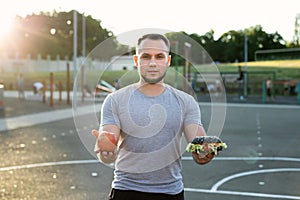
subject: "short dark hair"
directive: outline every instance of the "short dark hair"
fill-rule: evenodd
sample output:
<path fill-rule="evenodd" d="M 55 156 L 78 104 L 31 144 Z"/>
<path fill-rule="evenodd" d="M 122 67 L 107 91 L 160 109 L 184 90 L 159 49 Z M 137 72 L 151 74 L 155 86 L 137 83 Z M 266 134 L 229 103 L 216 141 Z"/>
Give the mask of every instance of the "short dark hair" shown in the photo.
<path fill-rule="evenodd" d="M 142 36 L 142 37 L 138 39 L 138 41 L 137 45 L 139 46 L 143 40 L 149 39 L 154 40 L 163 40 L 167 47 L 169 51 L 170 49 L 170 43 L 168 39 L 168 38 L 161 34 L 151 33 L 152 34 L 147 34 Z"/>

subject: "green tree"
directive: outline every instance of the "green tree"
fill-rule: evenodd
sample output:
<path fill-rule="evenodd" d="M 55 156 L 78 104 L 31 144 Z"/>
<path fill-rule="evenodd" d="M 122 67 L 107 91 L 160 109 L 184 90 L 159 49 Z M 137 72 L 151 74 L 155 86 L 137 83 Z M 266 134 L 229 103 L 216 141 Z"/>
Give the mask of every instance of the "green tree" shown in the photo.
<path fill-rule="evenodd" d="M 216 44 L 216 47 L 218 50 L 214 56 L 220 61 L 225 62 L 233 62 L 237 60 L 241 60 L 243 55 L 243 44 L 244 46 L 243 39 L 243 33 L 240 31 L 236 31 L 232 30 L 228 32 L 223 34 L 218 40 Z"/>
<path fill-rule="evenodd" d="M 10 57 L 20 56 L 18 58 L 25 58 L 29 53 L 33 59 L 39 54 L 45 59 L 49 54 L 53 60 L 58 54 L 62 59 L 66 56 L 71 60 L 73 56 L 73 11 L 67 12 L 59 12 L 53 11 L 52 13 L 44 12 L 37 14 L 28 15 L 24 18 L 16 15 L 14 28 L 11 34 L 2 41 L 0 47 L 0 53 L 6 52 Z M 213 29 L 203 35 L 200 35 L 196 33 L 188 34 L 184 32 L 174 33 L 167 34 L 167 37 L 173 42 L 171 52 L 173 58 L 172 62 L 179 65 L 183 64 L 184 60 L 180 55 L 184 55 L 184 43 L 190 40 L 192 44 L 195 41 L 205 49 L 214 61 L 227 62 L 244 61 L 244 36 L 247 35 L 248 39 L 248 61 L 254 60 L 255 52 L 258 50 L 296 47 L 292 44 L 286 43 L 279 33 L 266 33 L 260 24 L 243 30 L 231 30 L 223 34 L 217 39 L 215 39 Z M 106 29 L 101 26 L 101 21 L 94 19 L 90 16 L 85 16 L 86 32 L 86 55 L 92 55 L 93 58 L 99 58 L 109 60 L 112 56 L 125 54 L 129 51 L 128 46 L 119 44 L 112 32 Z M 77 47 L 78 56 L 82 55 L 82 14 L 78 12 Z M 196 63 L 205 63 L 210 60 L 208 57 L 200 56 L 197 48 L 192 46 L 192 61 Z M 96 48 L 98 44 L 106 44 L 106 49 L 100 48 Z M 178 50 L 173 43 L 176 42 Z M 177 49 L 179 55 L 175 55 Z"/>
<path fill-rule="evenodd" d="M 254 61 L 255 51 L 260 50 L 271 49 L 275 49 L 286 48 L 286 46 L 285 42 L 280 34 L 276 32 L 272 34 L 270 34 L 266 33 L 260 25 L 256 25 L 258 26 L 250 27 L 251 28 L 245 30 L 244 34 L 247 34 L 248 38 L 248 57 L 250 61 Z"/>
<path fill-rule="evenodd" d="M 254 61 L 255 51 L 259 50 L 268 49 L 273 49 L 286 48 L 285 42 L 280 34 L 276 33 L 270 34 L 266 33 L 260 25 L 258 25 L 244 30 L 236 31 L 232 30 L 225 33 L 218 39 L 215 48 L 219 50 L 216 54 L 212 54 L 214 59 L 224 62 L 228 62 L 243 61 L 244 57 L 245 33 L 248 39 L 247 41 L 248 45 L 248 61 Z"/>
<path fill-rule="evenodd" d="M 20 58 L 25 58 L 27 54 L 30 54 L 32 58 L 36 58 L 39 53 L 43 59 L 49 54 L 53 60 L 59 54 L 62 58 L 66 56 L 71 60 L 73 56 L 73 11 L 67 12 L 59 12 L 53 11 L 53 13 L 44 13 L 28 15 L 24 18 L 17 16 L 15 19 L 13 34 L 10 36 L 9 41 L 4 42 L 5 48 L 3 48 L 12 58 L 17 51 Z M 92 51 L 97 45 L 109 38 L 114 37 L 112 32 L 106 29 L 101 26 L 101 21 L 93 19 L 91 16 L 86 16 L 86 55 Z M 78 56 L 82 55 L 82 14 L 78 13 L 77 38 Z M 114 52 L 107 53 L 107 60 L 113 54 L 117 54 L 119 50 L 124 50 L 125 47 L 117 43 L 117 41 L 113 38 L 110 44 Z"/>

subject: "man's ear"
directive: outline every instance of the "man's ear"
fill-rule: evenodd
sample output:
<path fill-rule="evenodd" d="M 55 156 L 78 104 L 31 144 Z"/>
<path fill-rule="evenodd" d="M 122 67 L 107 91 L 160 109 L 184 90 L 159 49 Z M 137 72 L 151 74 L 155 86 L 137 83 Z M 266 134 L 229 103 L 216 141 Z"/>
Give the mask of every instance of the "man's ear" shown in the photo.
<path fill-rule="evenodd" d="M 138 56 L 137 55 L 133 55 L 133 60 L 136 67 L 138 67 Z"/>
<path fill-rule="evenodd" d="M 168 58 L 168 62 L 167 66 L 170 66 L 171 62 L 171 55 L 169 55 Z"/>

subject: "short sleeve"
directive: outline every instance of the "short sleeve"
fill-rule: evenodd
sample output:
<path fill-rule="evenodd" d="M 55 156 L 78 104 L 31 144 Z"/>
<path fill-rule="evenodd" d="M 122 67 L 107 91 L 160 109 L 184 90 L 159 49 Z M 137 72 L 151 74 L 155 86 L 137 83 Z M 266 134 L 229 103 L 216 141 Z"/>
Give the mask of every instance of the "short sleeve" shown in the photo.
<path fill-rule="evenodd" d="M 100 126 L 107 125 L 116 125 L 120 127 L 120 121 L 118 115 L 118 110 L 117 106 L 118 106 L 115 101 L 112 95 L 110 93 L 105 99 L 102 105 L 100 117 Z"/>
<path fill-rule="evenodd" d="M 195 99 L 192 96 L 188 96 L 189 98 L 188 97 L 184 103 L 185 104 L 184 108 L 185 106 L 184 126 L 186 126 L 190 124 L 197 124 L 201 126 L 202 126 L 201 117 L 200 107 L 199 106 Z"/>

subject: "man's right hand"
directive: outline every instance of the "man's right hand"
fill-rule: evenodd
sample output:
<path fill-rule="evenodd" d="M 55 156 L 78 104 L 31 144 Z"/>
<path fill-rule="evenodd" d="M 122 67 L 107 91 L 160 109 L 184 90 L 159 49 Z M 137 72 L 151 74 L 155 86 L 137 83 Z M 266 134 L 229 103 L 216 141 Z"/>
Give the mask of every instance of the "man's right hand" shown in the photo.
<path fill-rule="evenodd" d="M 118 141 L 114 133 L 112 133 L 105 131 L 101 131 L 101 133 L 98 133 L 100 132 L 96 130 L 92 130 L 92 133 L 97 139 L 94 150 L 97 155 L 98 159 L 105 163 L 111 163 L 115 161 L 117 152 L 117 143 Z"/>

